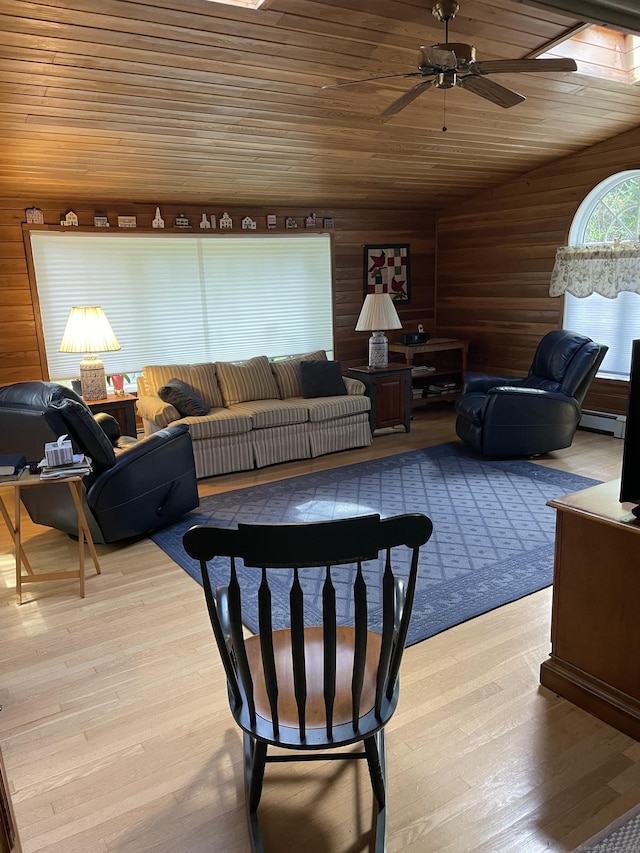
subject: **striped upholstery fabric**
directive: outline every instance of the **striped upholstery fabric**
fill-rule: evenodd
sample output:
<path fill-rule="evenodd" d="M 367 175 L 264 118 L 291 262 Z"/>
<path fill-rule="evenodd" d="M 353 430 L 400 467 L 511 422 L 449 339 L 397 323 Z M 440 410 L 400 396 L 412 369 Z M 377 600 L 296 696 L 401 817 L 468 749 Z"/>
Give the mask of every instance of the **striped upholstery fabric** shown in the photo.
<path fill-rule="evenodd" d="M 297 405 L 291 400 L 285 402 L 277 399 L 273 399 L 261 401 L 249 401 L 231 406 L 228 411 L 241 415 L 249 419 L 253 429 L 262 429 L 300 423 L 305 423 L 308 419 L 308 409 L 302 404 Z"/>
<path fill-rule="evenodd" d="M 315 457 L 356 447 L 370 446 L 372 442 L 372 438 L 368 414 L 364 413 L 335 421 L 311 424 L 312 428 L 309 437 L 311 456 Z"/>
<path fill-rule="evenodd" d="M 208 477 L 245 470 L 250 470 L 254 468 L 254 459 L 253 446 L 251 440 L 251 432 L 240 434 L 193 441 L 192 444 L 197 478 Z"/>
<path fill-rule="evenodd" d="M 206 415 L 181 418 L 180 422 L 188 425 L 191 436 L 194 441 L 205 438 L 238 435 L 249 432 L 252 428 L 252 421 L 250 416 L 224 408 L 212 410 Z"/>
<path fill-rule="evenodd" d="M 347 394 L 352 395 L 363 395 L 365 392 L 365 387 L 364 383 L 359 380 L 349 377 L 342 377 L 345 384 L 347 390 Z"/>
<path fill-rule="evenodd" d="M 271 428 L 254 430 L 251 434 L 251 440 L 256 468 L 259 468 L 295 459 L 310 459 L 311 453 L 309 437 L 310 425 L 306 423 L 300 423 Z"/>
<path fill-rule="evenodd" d="M 277 383 L 279 392 L 280 399 L 284 399 L 301 396 L 301 390 L 299 380 L 299 362 L 302 360 L 326 360 L 326 352 L 322 350 L 271 362 L 271 367 Z"/>
<path fill-rule="evenodd" d="M 368 415 L 371 400 L 364 395 L 365 387 L 359 380 L 343 377 L 348 392 L 345 396 L 305 399 L 300 396 L 298 369 L 300 360 L 327 360 L 325 351 L 316 351 L 272 363 L 264 356 L 237 363 L 220 362 L 189 365 L 162 365 L 145 367 L 143 375 L 138 378 L 138 410 L 147 433 L 155 432 L 174 420 L 187 424 L 191 435 L 197 477 L 201 478 L 256 468 L 296 459 L 304 459 L 350 448 L 368 446 L 372 441 Z M 206 416 L 181 418 L 177 410 L 157 397 L 157 389 L 173 378 L 182 379 L 212 408 Z"/>
<path fill-rule="evenodd" d="M 212 363 L 200 363 L 191 365 L 186 364 L 178 365 L 164 365 L 143 367 L 143 371 L 147 388 L 149 394 L 157 395 L 157 390 L 173 378 L 178 378 L 186 383 L 212 408 L 219 408 L 225 405 L 216 377 L 216 365 Z"/>
<path fill-rule="evenodd" d="M 370 398 L 365 396 L 346 395 L 335 397 L 311 398 L 302 400 L 309 412 L 309 421 L 313 423 L 329 421 L 357 414 L 369 412 L 371 403 Z"/>
<path fill-rule="evenodd" d="M 279 399 L 278 388 L 272 372 L 270 362 L 266 356 L 260 356 L 240 363 L 216 362 L 216 370 L 225 405 L 229 406 L 248 401 L 270 399 Z"/>

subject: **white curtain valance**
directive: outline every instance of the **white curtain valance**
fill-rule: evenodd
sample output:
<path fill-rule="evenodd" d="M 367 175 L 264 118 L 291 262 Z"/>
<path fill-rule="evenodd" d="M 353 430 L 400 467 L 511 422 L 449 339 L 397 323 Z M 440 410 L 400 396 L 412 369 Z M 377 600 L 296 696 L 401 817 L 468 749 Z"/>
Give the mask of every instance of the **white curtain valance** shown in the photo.
<path fill-rule="evenodd" d="M 618 245 L 596 245 L 558 248 L 550 286 L 550 296 L 560 296 L 566 291 L 578 297 L 586 297 L 594 293 L 613 299 L 622 291 L 627 291 L 640 293 L 640 243 L 625 243 Z"/>

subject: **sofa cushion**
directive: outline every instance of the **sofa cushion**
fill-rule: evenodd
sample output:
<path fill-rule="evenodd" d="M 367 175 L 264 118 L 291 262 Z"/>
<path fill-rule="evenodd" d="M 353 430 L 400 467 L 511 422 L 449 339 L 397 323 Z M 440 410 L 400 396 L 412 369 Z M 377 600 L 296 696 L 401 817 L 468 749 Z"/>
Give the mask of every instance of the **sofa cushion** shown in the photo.
<path fill-rule="evenodd" d="M 240 435 L 250 432 L 252 428 L 252 421 L 249 416 L 224 408 L 210 410 L 207 415 L 182 418 L 180 422 L 187 425 L 194 441 L 205 440 L 227 436 Z"/>
<path fill-rule="evenodd" d="M 259 356 L 240 363 L 220 362 L 216 363 L 216 370 L 225 405 L 228 406 L 254 400 L 277 399 L 279 395 L 275 378 L 272 372 L 270 363 L 266 356 Z"/>
<path fill-rule="evenodd" d="M 305 398 L 314 398 L 346 395 L 347 391 L 342 377 L 340 363 L 336 361 L 301 360 L 299 365 L 301 394 Z"/>
<path fill-rule="evenodd" d="M 280 399 L 284 399 L 302 396 L 299 374 L 299 365 L 302 360 L 309 360 L 326 361 L 326 351 L 320 350 L 306 354 L 278 360 L 271 363 L 272 372 L 274 373 L 278 387 Z"/>
<path fill-rule="evenodd" d="M 158 388 L 164 385 L 172 378 L 177 378 L 188 384 L 203 401 L 211 408 L 223 407 L 224 403 L 217 379 L 215 363 L 210 362 L 205 363 L 162 365 L 147 366 L 143 368 L 145 390 L 144 394 L 156 394 Z"/>
<path fill-rule="evenodd" d="M 209 412 L 210 406 L 203 400 L 199 396 L 189 384 L 180 379 L 173 377 L 165 384 L 158 388 L 158 396 L 164 401 L 174 406 L 182 417 L 193 416 L 204 416 Z"/>
<path fill-rule="evenodd" d="M 259 401 L 249 401 L 232 406 L 229 411 L 251 418 L 252 429 L 262 429 L 308 422 L 308 410 L 301 400 L 297 402 L 290 400 L 283 401 L 274 399 Z"/>
<path fill-rule="evenodd" d="M 334 397 L 322 397 L 300 400 L 308 409 L 310 422 L 315 423 L 347 417 L 369 411 L 370 407 L 370 398 L 366 396 L 346 395 Z"/>

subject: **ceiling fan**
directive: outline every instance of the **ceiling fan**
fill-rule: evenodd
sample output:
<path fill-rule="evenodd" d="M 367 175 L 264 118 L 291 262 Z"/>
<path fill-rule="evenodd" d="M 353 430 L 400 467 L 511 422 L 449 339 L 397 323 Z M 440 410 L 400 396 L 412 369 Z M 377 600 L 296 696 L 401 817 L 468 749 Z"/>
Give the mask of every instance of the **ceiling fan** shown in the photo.
<path fill-rule="evenodd" d="M 421 46 L 418 60 L 418 71 L 414 72 L 378 76 L 356 81 L 348 81 L 323 87 L 332 88 L 383 79 L 402 77 L 423 79 L 384 110 L 380 117 L 384 121 L 397 114 L 421 94 L 431 88 L 447 90 L 458 86 L 504 108 L 515 106 L 525 100 L 524 96 L 487 78 L 488 74 L 526 72 L 565 72 L 578 70 L 574 59 L 525 59 L 477 61 L 474 46 L 462 43 L 449 42 L 448 26 L 459 10 L 458 0 L 440 0 L 432 7 L 432 15 L 445 25 L 445 42 L 428 47 Z"/>

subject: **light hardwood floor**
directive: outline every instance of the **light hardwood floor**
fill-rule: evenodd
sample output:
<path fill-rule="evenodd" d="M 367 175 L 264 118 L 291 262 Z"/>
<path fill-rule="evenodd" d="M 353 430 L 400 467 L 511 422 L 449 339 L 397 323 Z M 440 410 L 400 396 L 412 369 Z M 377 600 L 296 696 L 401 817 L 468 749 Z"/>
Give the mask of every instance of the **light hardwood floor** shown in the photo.
<path fill-rule="evenodd" d="M 0 534 L 0 655 L 0 738 L 24 852 L 58 853 L 244 853 L 248 847 L 241 782 L 241 740 L 228 711 L 224 682 L 199 586 L 149 540 L 125 547 L 99 546 L 103 575 L 87 574 L 87 597 L 80 601 L 75 582 L 28 586 L 22 607 L 15 603 L 13 558 L 7 533 Z M 389 851 L 420 853 L 535 853 L 571 850 L 640 800 L 640 745 L 539 686 L 539 666 L 549 653 L 550 591 L 545 590 L 450 630 L 408 649 L 404 660 L 400 706 L 388 729 L 389 809 Z M 371 794 L 365 769 L 339 763 L 268 767 L 261 812 L 269 852 L 354 853 L 367 849 Z M 408 436 L 402 432 L 376 437 L 372 448 L 202 482 L 203 495 L 456 439 L 449 410 L 419 413 Z M 536 461 L 603 480 L 619 477 L 622 441 L 580 431 L 572 448 Z M 78 547 L 62 534 L 25 523 L 28 550 L 35 568 L 72 563 Z"/>

